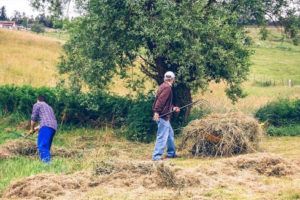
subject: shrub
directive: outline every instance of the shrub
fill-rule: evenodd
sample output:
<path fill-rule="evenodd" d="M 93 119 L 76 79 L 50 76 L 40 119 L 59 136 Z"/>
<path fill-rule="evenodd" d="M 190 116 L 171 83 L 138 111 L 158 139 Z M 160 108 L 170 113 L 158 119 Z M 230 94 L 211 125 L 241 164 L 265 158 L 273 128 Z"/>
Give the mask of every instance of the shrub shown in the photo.
<path fill-rule="evenodd" d="M 19 87 L 11 85 L 0 86 L 0 113 L 6 115 L 15 116 L 13 122 L 15 122 L 20 119 L 29 119 L 32 111 L 32 107 L 36 100 L 38 95 L 43 94 L 46 98 L 47 103 L 52 106 L 58 121 L 61 125 L 74 125 L 98 127 L 105 126 L 117 127 L 118 128 L 123 127 L 123 133 L 127 139 L 135 141 L 146 142 L 150 142 L 155 138 L 156 124 L 152 119 L 152 106 L 154 99 L 154 95 L 141 95 L 135 99 L 131 99 L 127 97 L 114 96 L 104 92 L 90 93 L 78 93 L 62 88 L 50 88 L 44 87 L 38 88 L 34 88 L 30 86 L 23 86 Z M 176 133 L 180 132 L 175 130 L 181 130 L 181 127 L 185 125 L 175 115 L 171 123 Z M 193 109 L 190 120 L 201 117 L 209 111 L 198 109 Z"/>
<path fill-rule="evenodd" d="M 155 138 L 156 124 L 152 119 L 152 104 L 154 100 L 154 97 L 150 95 L 141 95 L 134 101 L 133 105 L 129 111 L 127 121 L 128 127 L 125 133 L 126 138 L 130 140 L 145 142 L 149 142 L 153 140 Z"/>
<path fill-rule="evenodd" d="M 299 124 L 297 125 L 290 125 L 278 127 L 273 126 L 269 126 L 267 129 L 267 131 L 268 135 L 275 136 L 300 136 L 300 126 Z"/>
<path fill-rule="evenodd" d="M 18 113 L 28 118 L 31 113 L 33 104 L 35 103 L 38 95 L 43 94 L 46 98 L 47 103 L 52 106 L 59 122 L 62 123 L 71 124 L 88 125 L 99 126 L 108 123 L 113 126 L 121 126 L 126 121 L 125 119 L 127 115 L 130 103 L 130 100 L 123 97 L 113 96 L 106 93 L 101 93 L 93 94 L 77 93 L 59 88 L 48 88 L 44 87 L 40 88 L 34 88 L 30 86 L 24 86 L 20 87 L 9 85 L 0 86 L 0 107 L 1 113 L 6 114 Z"/>
<path fill-rule="evenodd" d="M 287 99 L 280 99 L 276 101 L 269 103 L 258 110 L 255 115 L 260 121 L 266 122 L 266 121 L 271 125 L 276 126 L 280 126 L 292 124 L 300 123 L 300 99 L 291 100 Z"/>
<path fill-rule="evenodd" d="M 40 33 L 44 33 L 45 31 L 45 29 L 43 25 L 36 23 L 37 24 L 33 24 L 31 28 L 31 32 L 32 31 L 39 34 Z"/>
<path fill-rule="evenodd" d="M 269 33 L 269 32 L 264 25 L 260 30 L 259 35 L 260 33 L 260 39 L 263 40 L 267 40 Z"/>

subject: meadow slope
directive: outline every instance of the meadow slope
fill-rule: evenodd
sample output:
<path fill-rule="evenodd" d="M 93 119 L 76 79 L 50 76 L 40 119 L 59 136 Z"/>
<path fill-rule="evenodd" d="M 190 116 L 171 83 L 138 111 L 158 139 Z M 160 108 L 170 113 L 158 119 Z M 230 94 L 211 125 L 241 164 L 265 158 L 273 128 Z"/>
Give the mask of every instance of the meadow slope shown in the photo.
<path fill-rule="evenodd" d="M 0 84 L 15 84 L 19 85 L 28 84 L 34 86 L 55 86 L 58 78 L 56 67 L 62 49 L 61 48 L 62 44 L 59 40 L 28 32 L 0 29 Z"/>

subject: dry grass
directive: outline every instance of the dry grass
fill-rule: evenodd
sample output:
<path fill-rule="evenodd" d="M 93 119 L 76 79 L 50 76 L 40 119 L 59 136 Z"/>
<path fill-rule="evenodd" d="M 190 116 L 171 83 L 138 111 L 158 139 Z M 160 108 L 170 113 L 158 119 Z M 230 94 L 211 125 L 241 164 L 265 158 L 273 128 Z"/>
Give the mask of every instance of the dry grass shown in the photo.
<path fill-rule="evenodd" d="M 239 99 L 237 103 L 233 104 L 230 99 L 229 100 L 224 91 L 226 88 L 226 84 L 210 84 L 208 91 L 203 93 L 198 93 L 194 95 L 194 99 L 204 99 L 208 101 L 210 109 L 216 113 L 226 113 L 234 111 L 240 111 L 247 114 L 252 114 L 260 107 L 271 101 L 275 100 L 279 98 L 300 98 L 300 87 L 298 86 L 292 87 L 290 88 L 286 86 L 264 87 L 258 87 L 252 86 L 251 82 L 246 82 L 243 87 L 247 95 L 245 98 Z"/>
<path fill-rule="evenodd" d="M 129 162 L 117 160 L 106 163 L 103 162 L 94 169 L 92 174 L 90 170 L 68 175 L 62 175 L 46 174 L 33 176 L 17 181 L 10 185 L 4 193 L 4 197 L 8 199 L 24 198 L 31 199 L 98 199 L 192 199 L 251 199 L 255 198 L 260 199 L 266 196 L 273 199 L 280 199 L 280 193 L 287 191 L 300 189 L 300 169 L 290 162 L 275 155 L 265 154 L 252 154 L 214 161 L 214 167 L 200 164 L 193 167 L 178 167 L 170 162 L 161 162 L 157 163 L 134 161 Z M 289 187 L 284 187 L 277 179 L 279 179 Z M 277 190 L 277 193 L 267 194 L 271 190 Z M 113 169 L 108 172 L 102 170 L 108 168 Z M 297 191 L 293 194 L 297 195 Z"/>
<path fill-rule="evenodd" d="M 206 117 L 199 120 L 195 120 L 189 123 L 183 130 L 183 136 L 182 143 L 179 148 L 183 150 L 189 154 L 193 156 L 231 156 L 236 154 L 240 154 L 254 152 L 258 150 L 259 143 L 262 133 L 261 129 L 257 121 L 253 118 L 248 116 L 241 113 L 228 113 L 224 114 L 212 114 Z"/>
<path fill-rule="evenodd" d="M 82 129 L 71 130 L 72 134 L 58 134 L 55 140 L 65 139 L 70 147 L 75 147 L 84 152 L 77 165 L 82 165 L 79 170 L 85 173 L 74 171 L 70 174 L 48 175 L 41 174 L 28 178 L 15 180 L 6 190 L 5 194 L 20 194 L 24 200 L 24 195 L 30 199 L 37 197 L 56 197 L 53 199 L 114 199 L 118 200 L 129 199 L 226 199 L 296 199 L 300 189 L 300 173 L 292 166 L 300 164 L 299 154 L 297 147 L 300 137 L 286 138 L 263 138 L 263 151 L 273 153 L 257 153 L 228 158 L 190 158 L 184 157 L 177 159 L 170 159 L 156 165 L 150 161 L 154 144 L 145 144 L 128 142 L 115 136 L 110 128 L 102 131 Z M 41 181 L 40 185 L 34 184 L 37 178 Z M 5 199 L 16 199 L 17 196 L 9 196 Z M 49 190 L 44 189 L 43 185 L 49 185 Z M 181 139 L 177 137 L 177 146 Z M 285 170 L 292 170 L 292 174 Z M 266 171 L 261 169 L 271 169 Z"/>
<path fill-rule="evenodd" d="M 56 70 L 56 65 L 61 52 L 61 44 L 58 40 L 42 36 L 28 32 L 8 30 L 0 29 L 0 84 L 19 84 L 17 85 L 29 84 L 35 86 L 54 86 L 58 78 Z"/>
<path fill-rule="evenodd" d="M 38 151 L 37 148 L 36 143 L 30 140 L 22 139 L 18 140 L 11 140 L 0 146 L 0 159 L 6 159 L 19 156 L 33 156 L 37 155 Z M 54 147 L 53 149 L 52 147 L 52 155 L 54 156 L 58 156 L 66 158 L 66 157 L 70 157 L 74 156 L 79 153 L 78 152 L 74 150 L 67 150 L 63 148 Z"/>

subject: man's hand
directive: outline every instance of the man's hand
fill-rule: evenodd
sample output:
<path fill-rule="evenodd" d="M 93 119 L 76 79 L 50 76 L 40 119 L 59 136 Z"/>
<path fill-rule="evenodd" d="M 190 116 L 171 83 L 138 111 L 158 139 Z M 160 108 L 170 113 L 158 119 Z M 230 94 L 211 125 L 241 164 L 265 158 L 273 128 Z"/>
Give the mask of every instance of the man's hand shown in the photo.
<path fill-rule="evenodd" d="M 158 113 L 154 113 L 153 120 L 157 122 L 158 120 L 159 122 L 159 114 Z"/>
<path fill-rule="evenodd" d="M 40 128 L 40 126 L 36 126 L 34 129 L 34 132 L 37 132 Z"/>
<path fill-rule="evenodd" d="M 29 135 L 33 134 L 35 132 L 34 129 L 31 128 L 28 134 Z"/>
<path fill-rule="evenodd" d="M 173 110 L 178 113 L 179 111 L 180 113 L 180 108 L 178 107 L 174 107 Z"/>
<path fill-rule="evenodd" d="M 33 134 L 33 133 L 38 131 L 40 127 L 41 126 L 36 126 L 35 128 L 31 128 L 29 132 L 29 135 Z"/>

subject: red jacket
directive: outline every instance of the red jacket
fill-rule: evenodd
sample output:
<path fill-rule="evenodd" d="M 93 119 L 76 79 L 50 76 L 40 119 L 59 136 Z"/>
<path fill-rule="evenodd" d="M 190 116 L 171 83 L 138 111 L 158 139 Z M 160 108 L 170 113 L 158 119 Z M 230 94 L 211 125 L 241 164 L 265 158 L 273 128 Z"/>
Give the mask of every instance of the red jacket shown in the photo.
<path fill-rule="evenodd" d="M 166 82 L 165 82 L 160 85 L 152 108 L 153 110 L 153 112 L 157 112 L 160 116 L 169 112 L 172 111 L 173 107 L 173 98 L 172 87 Z M 166 120 L 169 120 L 171 115 L 172 114 L 170 114 L 163 117 L 162 118 Z"/>

